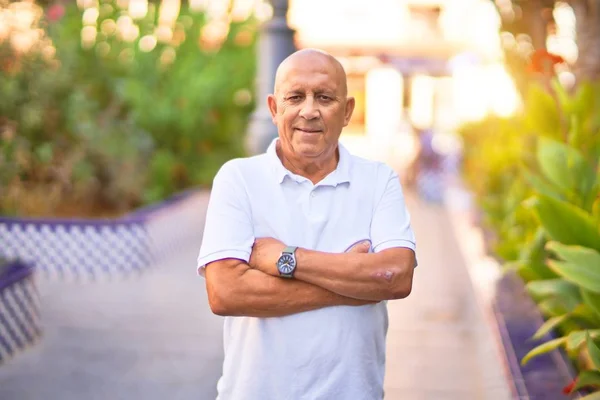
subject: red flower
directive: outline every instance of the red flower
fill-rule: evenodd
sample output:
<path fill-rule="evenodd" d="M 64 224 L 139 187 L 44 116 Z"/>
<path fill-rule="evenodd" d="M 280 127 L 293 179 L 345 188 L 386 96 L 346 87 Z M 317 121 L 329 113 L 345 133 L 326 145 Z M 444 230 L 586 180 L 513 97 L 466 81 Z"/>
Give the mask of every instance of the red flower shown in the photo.
<path fill-rule="evenodd" d="M 567 385 L 562 389 L 563 394 L 567 395 L 571 393 L 573 390 L 577 382 L 577 378 L 575 378 Z"/>
<path fill-rule="evenodd" d="M 47 9 L 47 17 L 50 22 L 55 22 L 59 20 L 63 17 L 65 13 L 65 9 L 63 5 L 59 4 L 54 4 Z"/>
<path fill-rule="evenodd" d="M 528 67 L 529 72 L 536 73 L 540 73 L 546 75 L 554 75 L 554 66 L 565 62 L 564 58 L 559 55 L 553 54 L 545 50 L 536 50 L 531 57 Z"/>

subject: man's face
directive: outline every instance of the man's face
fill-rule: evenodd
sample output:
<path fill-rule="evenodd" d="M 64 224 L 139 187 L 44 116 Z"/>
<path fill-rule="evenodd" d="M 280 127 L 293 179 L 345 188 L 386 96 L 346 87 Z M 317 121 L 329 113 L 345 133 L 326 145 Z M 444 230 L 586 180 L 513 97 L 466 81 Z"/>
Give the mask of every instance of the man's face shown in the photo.
<path fill-rule="evenodd" d="M 312 55 L 292 61 L 287 65 L 279 79 L 275 95 L 269 96 L 268 101 L 274 123 L 277 125 L 282 146 L 282 150 L 295 158 L 310 159 L 330 156 L 337 147 L 337 143 L 343 127 L 347 126 L 354 108 L 354 98 L 346 98 L 345 77 L 343 73 L 334 62 L 325 57 L 318 55 Z"/>

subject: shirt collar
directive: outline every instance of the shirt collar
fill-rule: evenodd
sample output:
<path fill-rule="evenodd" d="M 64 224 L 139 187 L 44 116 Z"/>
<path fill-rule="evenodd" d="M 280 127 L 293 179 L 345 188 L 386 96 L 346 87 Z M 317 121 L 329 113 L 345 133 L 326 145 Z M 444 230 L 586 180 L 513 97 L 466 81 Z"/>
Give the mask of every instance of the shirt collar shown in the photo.
<path fill-rule="evenodd" d="M 323 179 L 319 184 L 324 185 L 337 186 L 338 184 L 350 182 L 350 169 L 351 155 L 343 145 L 338 142 L 339 158 L 338 164 L 335 170 Z M 268 147 L 266 153 L 270 161 L 271 167 L 279 183 L 283 182 L 286 176 L 298 182 L 302 182 L 308 179 L 293 173 L 284 167 L 276 152 L 276 146 L 279 139 L 275 138 Z"/>

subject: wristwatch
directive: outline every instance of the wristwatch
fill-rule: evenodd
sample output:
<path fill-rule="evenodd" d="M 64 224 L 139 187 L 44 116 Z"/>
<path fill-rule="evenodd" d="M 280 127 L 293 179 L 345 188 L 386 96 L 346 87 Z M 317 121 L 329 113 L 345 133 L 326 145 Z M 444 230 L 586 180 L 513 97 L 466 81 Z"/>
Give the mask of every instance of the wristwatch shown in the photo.
<path fill-rule="evenodd" d="M 293 278 L 294 272 L 296 268 L 296 263 L 295 252 L 298 247 L 290 246 L 286 246 L 282 252 L 280 257 L 277 262 L 277 268 L 281 277 L 288 278 Z"/>

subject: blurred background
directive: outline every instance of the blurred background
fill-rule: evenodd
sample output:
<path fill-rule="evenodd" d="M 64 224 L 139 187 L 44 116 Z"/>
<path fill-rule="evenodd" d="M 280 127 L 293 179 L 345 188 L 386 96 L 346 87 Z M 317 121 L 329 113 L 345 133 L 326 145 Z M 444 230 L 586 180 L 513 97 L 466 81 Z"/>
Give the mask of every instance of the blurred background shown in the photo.
<path fill-rule="evenodd" d="M 357 108 L 343 138 L 349 146 L 369 157 L 381 157 L 384 150 L 391 159 L 401 163 L 415 154 L 414 131 L 434 130 L 436 148 L 447 152 L 456 142 L 450 136 L 466 123 L 494 117 L 509 117 L 522 107 L 523 94 L 532 76 L 525 67 L 534 50 L 546 50 L 565 59 L 554 71 L 560 82 L 570 87 L 575 83 L 574 67 L 578 58 L 574 9 L 565 2 L 536 1 L 514 2 L 507 1 L 382 1 L 366 4 L 361 1 L 276 1 L 276 11 L 284 8 L 290 30 L 278 33 L 269 25 L 262 31 L 268 46 L 256 47 L 260 24 L 272 18 L 274 9 L 270 2 L 250 0 L 199 0 L 190 2 L 133 0 L 117 2 L 82 0 L 78 2 L 3 2 L 0 30 L 2 69 L 2 207 L 3 213 L 19 215 L 118 215 L 144 204 L 156 202 L 186 188 L 209 185 L 216 170 L 225 160 L 265 148 L 261 135 L 273 137 L 272 127 L 262 129 L 265 133 L 246 132 L 252 112 L 264 108 L 261 89 L 270 90 L 270 64 L 291 48 L 317 47 L 336 55 L 347 69 L 351 94 L 357 99 Z M 588 34 L 580 45 L 592 40 Z"/>
<path fill-rule="evenodd" d="M 262 152 L 277 133 L 266 110 L 266 95 L 271 92 L 277 65 L 295 49 L 315 47 L 335 55 L 346 68 L 350 95 L 356 98 L 356 110 L 340 140 L 355 154 L 391 164 L 401 175 L 418 240 L 420 264 L 412 296 L 390 305 L 386 399 L 520 399 L 503 336 L 493 321 L 499 286 L 507 271 L 515 277 L 540 319 L 531 334 L 540 346 L 555 337 L 553 344 L 533 352 L 538 356 L 560 347 L 568 373 L 556 380 L 552 398 L 567 398 L 580 374 L 580 385 L 592 391 L 600 384 L 600 360 L 594 340 L 600 331 L 600 83 L 600 2 L 596 0 L 189 0 L 0 1 L 0 357 L 0 399 L 214 398 L 222 360 L 221 318 L 209 313 L 203 280 L 195 276 L 195 264 L 212 177 L 225 161 Z M 66 269 L 91 271 L 118 250 L 120 267 L 107 266 L 111 279 L 66 279 Z M 100 223 L 112 237 L 99 245 L 84 232 Z M 151 262 L 128 244 L 131 239 L 152 254 Z M 142 272 L 129 280 L 116 272 L 132 269 Z M 129 235 L 126 226 L 136 223 L 142 233 Z M 154 251 L 168 240 L 170 248 Z"/>

